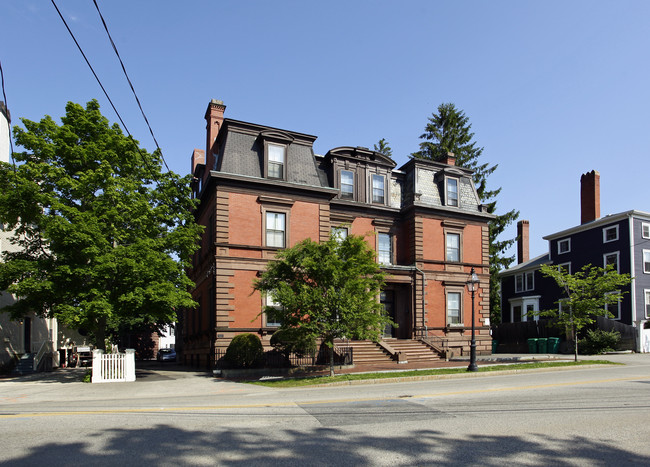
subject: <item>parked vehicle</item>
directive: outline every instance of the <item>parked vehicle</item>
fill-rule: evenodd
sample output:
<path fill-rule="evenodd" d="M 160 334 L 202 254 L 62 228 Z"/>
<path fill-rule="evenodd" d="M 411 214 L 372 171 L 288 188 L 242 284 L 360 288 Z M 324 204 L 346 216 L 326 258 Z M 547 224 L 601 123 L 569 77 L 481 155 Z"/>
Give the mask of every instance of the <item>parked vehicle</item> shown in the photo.
<path fill-rule="evenodd" d="M 157 354 L 157 360 L 161 362 L 168 361 L 176 361 L 176 353 L 174 349 L 168 348 L 163 348 L 165 349 L 160 349 Z"/>

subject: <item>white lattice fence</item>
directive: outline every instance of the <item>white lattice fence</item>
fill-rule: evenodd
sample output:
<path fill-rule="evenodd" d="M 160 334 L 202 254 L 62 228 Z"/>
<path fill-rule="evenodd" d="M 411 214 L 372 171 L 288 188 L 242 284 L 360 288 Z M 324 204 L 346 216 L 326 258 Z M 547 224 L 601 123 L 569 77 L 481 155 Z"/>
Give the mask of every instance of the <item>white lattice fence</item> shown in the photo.
<path fill-rule="evenodd" d="M 95 349 L 93 353 L 92 378 L 92 383 L 115 382 L 130 382 L 135 381 L 135 351 L 132 349 L 126 349 L 126 353 L 122 353 L 104 354 L 102 349 Z"/>

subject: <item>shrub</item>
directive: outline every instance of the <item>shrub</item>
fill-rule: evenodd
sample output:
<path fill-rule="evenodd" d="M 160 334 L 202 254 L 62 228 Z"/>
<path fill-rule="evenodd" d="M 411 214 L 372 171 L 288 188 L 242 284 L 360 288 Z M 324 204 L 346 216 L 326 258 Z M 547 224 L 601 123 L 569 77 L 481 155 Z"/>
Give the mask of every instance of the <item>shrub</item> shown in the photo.
<path fill-rule="evenodd" d="M 293 329 L 282 329 L 275 332 L 271 337 L 270 344 L 275 350 L 287 356 L 293 353 L 298 356 L 311 355 L 316 352 L 317 348 L 315 339 L 305 336 Z"/>
<path fill-rule="evenodd" d="M 247 333 L 235 336 L 229 345 L 224 356 L 224 360 L 229 364 L 236 368 L 248 368 L 260 365 L 263 361 L 263 355 L 264 353 L 262 343 L 257 335 Z"/>
<path fill-rule="evenodd" d="M 601 354 L 615 350 L 620 342 L 621 336 L 619 332 L 614 330 L 610 331 L 605 331 L 599 329 L 595 330 L 588 330 L 585 338 L 578 341 L 578 348 L 580 353 L 589 355 L 596 354 Z"/>

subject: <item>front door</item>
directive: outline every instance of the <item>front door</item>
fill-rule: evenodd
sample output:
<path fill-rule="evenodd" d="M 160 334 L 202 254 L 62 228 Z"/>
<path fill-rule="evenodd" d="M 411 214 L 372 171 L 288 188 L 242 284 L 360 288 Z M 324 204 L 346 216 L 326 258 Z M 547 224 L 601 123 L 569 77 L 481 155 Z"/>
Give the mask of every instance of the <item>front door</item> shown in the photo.
<path fill-rule="evenodd" d="M 386 314 L 391 320 L 391 321 L 395 322 L 394 292 L 393 290 L 385 290 L 381 292 L 380 297 L 381 304 L 383 305 Z M 393 326 L 389 324 L 387 324 L 384 329 L 383 334 L 383 338 L 388 338 L 395 337 L 394 334 L 395 330 Z"/>
<path fill-rule="evenodd" d="M 24 352 L 27 353 L 31 353 L 31 318 L 30 318 L 25 317 L 23 321 L 24 325 Z"/>

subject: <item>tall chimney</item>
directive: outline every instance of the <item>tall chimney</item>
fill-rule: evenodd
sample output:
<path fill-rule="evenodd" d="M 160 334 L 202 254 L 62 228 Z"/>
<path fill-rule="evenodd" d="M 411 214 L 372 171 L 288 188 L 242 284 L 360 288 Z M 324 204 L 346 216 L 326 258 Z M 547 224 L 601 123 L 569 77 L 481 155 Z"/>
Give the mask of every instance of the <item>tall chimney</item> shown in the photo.
<path fill-rule="evenodd" d="M 206 178 L 210 171 L 215 169 L 215 163 L 216 161 L 213 149 L 214 144 L 224 119 L 224 114 L 226 107 L 221 100 L 212 99 L 208 106 L 205 116 L 206 122 L 206 150 L 205 154 L 206 172 Z"/>
<path fill-rule="evenodd" d="M 600 175 L 598 171 L 592 170 L 592 171 L 582 175 L 580 180 L 581 184 L 581 224 L 593 221 L 600 217 Z"/>
<path fill-rule="evenodd" d="M 522 220 L 517 223 L 517 247 L 518 265 L 529 260 L 529 220 Z"/>
<path fill-rule="evenodd" d="M 456 158 L 454 153 L 450 152 L 448 152 L 444 160 L 444 162 L 448 165 L 454 166 L 456 162 Z"/>

